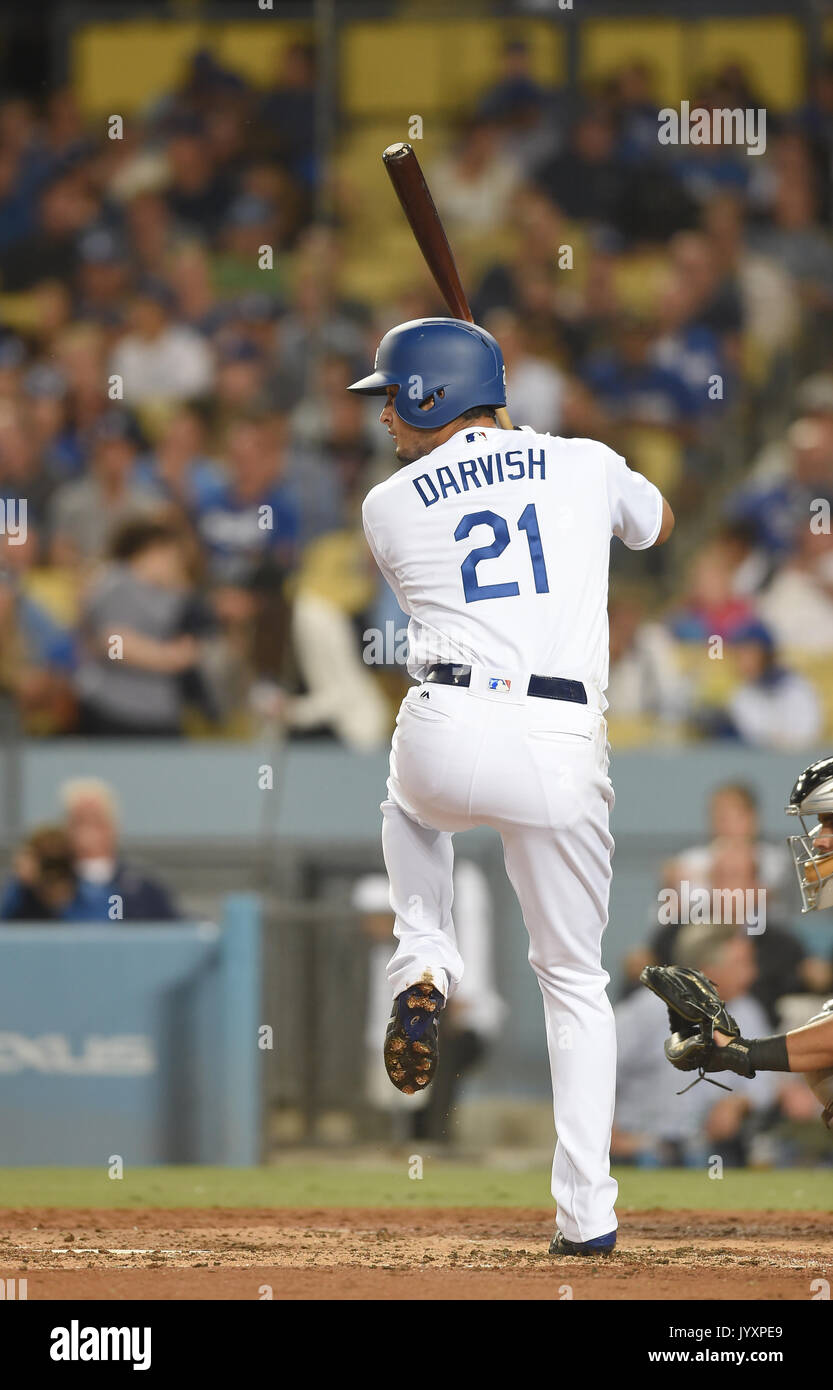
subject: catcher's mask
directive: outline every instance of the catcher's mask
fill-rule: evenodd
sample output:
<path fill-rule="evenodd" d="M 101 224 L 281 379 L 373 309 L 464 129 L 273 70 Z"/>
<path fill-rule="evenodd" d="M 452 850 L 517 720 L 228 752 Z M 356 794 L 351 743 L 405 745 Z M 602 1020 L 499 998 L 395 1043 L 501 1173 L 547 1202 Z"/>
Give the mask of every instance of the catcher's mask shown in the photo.
<path fill-rule="evenodd" d="M 802 913 L 833 907 L 833 854 L 830 850 L 820 851 L 814 845 L 821 828 L 820 823 L 809 828 L 805 816 L 833 814 L 833 757 L 827 757 L 806 768 L 798 778 L 792 790 L 786 810 L 787 814 L 798 816 L 804 833 L 789 836 L 787 841 L 796 869 L 802 903 Z"/>

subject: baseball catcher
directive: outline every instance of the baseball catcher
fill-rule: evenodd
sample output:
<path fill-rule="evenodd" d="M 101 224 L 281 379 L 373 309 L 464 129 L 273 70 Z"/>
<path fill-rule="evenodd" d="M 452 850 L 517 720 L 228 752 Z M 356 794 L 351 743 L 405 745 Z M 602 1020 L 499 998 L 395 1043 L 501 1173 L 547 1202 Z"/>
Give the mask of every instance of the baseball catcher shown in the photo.
<path fill-rule="evenodd" d="M 668 1061 L 681 1072 L 699 1072 L 697 1079 L 711 1080 L 712 1073 L 731 1072 L 751 1078 L 759 1071 L 801 1072 L 823 1107 L 822 1120 L 833 1131 L 833 999 L 827 1001 L 821 1010 L 806 1026 L 766 1038 L 745 1039 L 711 981 L 700 971 L 673 966 L 645 966 L 639 979 L 668 1006 L 671 1034 L 663 1047 Z M 799 816 L 803 833 L 787 837 L 799 880 L 803 912 L 833 905 L 833 756 L 810 765 L 798 778 L 791 792 L 786 814 Z M 819 824 L 809 829 L 805 817 L 817 815 Z"/>

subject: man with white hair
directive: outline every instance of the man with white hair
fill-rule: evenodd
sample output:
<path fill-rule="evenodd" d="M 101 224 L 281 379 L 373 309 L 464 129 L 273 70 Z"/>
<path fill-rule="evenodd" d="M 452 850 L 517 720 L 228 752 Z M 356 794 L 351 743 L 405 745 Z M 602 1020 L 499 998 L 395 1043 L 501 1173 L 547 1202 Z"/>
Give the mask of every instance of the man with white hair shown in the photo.
<path fill-rule="evenodd" d="M 70 840 L 78 879 L 78 895 L 66 914 L 75 920 L 98 921 L 156 921 L 177 919 L 179 914 L 166 888 L 158 882 L 133 868 L 124 861 L 119 846 L 118 808 L 113 791 L 107 783 L 95 778 L 74 778 L 65 782 L 60 790 L 67 832 Z"/>

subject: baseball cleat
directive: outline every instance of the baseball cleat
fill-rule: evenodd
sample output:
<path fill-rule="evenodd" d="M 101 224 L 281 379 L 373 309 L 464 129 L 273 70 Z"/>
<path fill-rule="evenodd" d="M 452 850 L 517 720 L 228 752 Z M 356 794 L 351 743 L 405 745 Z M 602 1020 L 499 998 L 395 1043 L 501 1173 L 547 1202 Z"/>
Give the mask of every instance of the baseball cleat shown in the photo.
<path fill-rule="evenodd" d="M 445 1003 L 444 996 L 428 981 L 414 985 L 401 992 L 395 999 L 384 1042 L 384 1061 L 389 1078 L 402 1093 L 410 1095 L 424 1089 L 434 1077 L 438 1062 L 438 1017 Z"/>
<path fill-rule="evenodd" d="M 560 1231 L 556 1230 L 548 1250 L 551 1255 L 576 1256 L 610 1255 L 616 1244 L 617 1234 L 616 1230 L 596 1238 L 582 1242 L 573 1242 L 567 1239 Z"/>

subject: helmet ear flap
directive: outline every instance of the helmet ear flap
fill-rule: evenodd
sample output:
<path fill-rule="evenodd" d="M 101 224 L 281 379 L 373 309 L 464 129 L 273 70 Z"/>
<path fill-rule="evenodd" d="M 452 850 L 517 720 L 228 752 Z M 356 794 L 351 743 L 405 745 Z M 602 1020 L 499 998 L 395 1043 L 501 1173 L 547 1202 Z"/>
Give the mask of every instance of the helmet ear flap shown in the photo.
<path fill-rule="evenodd" d="M 446 397 L 446 386 L 442 385 L 425 392 L 422 377 L 414 376 L 410 380 L 407 392 L 408 401 L 405 410 L 400 410 L 397 404 L 402 394 L 402 386 L 397 392 L 393 402 L 396 412 L 402 420 L 416 428 L 432 428 L 431 414 Z M 421 420 L 418 426 L 412 417 L 415 411 L 426 417 L 424 425 Z"/>

